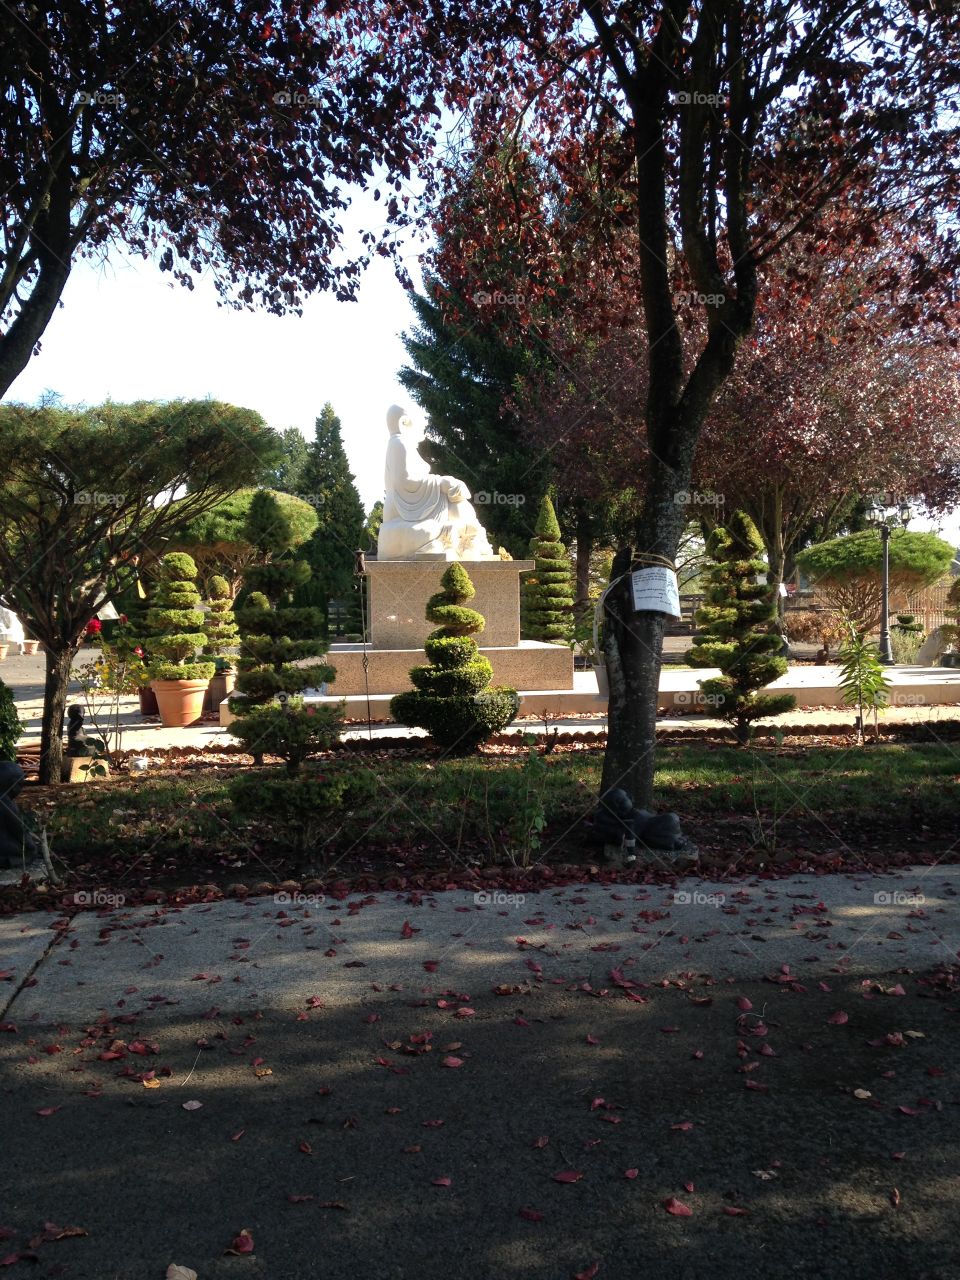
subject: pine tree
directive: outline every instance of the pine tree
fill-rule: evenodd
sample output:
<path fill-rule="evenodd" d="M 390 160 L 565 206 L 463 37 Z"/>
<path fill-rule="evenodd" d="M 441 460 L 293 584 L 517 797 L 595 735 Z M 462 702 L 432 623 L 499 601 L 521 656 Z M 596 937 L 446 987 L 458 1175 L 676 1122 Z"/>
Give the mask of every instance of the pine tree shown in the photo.
<path fill-rule="evenodd" d="M 516 558 L 523 554 L 529 526 L 522 513 L 546 483 L 546 462 L 531 463 L 531 450 L 522 437 L 517 417 L 503 407 L 531 361 L 527 345 L 507 343 L 490 323 L 450 321 L 438 298 L 444 295 L 444 285 L 435 277 L 426 277 L 425 293 L 410 295 L 419 326 L 402 338 L 412 364 L 400 370 L 399 380 L 428 415 L 428 425 L 424 453 L 437 473 L 457 475 L 470 487 L 482 522 L 493 544 L 501 543 Z M 513 502 L 477 501 L 477 495 L 509 494 Z"/>
<path fill-rule="evenodd" d="M 315 422 L 315 439 L 310 445 L 306 462 L 300 473 L 298 495 L 313 505 L 318 517 L 318 524 L 311 537 L 298 551 L 298 558 L 310 565 L 311 575 L 296 591 L 296 604 L 320 608 L 323 612 L 325 632 L 329 599 L 336 597 L 349 597 L 354 587 L 354 566 L 355 552 L 360 544 L 366 516 L 341 439 L 341 422 L 328 402 Z"/>
<path fill-rule="evenodd" d="M 761 556 L 764 544 L 751 518 L 737 510 L 726 525 L 716 527 L 707 538 L 706 551 L 714 563 L 704 572 L 706 603 L 697 610 L 694 620 L 700 629 L 687 660 L 694 667 L 718 667 L 723 675 L 698 682 L 705 702 L 713 709 L 713 714 L 731 724 L 738 742 L 743 745 L 750 740 L 752 722 L 760 718 L 782 714 L 796 706 L 794 696 L 787 694 L 765 694 L 756 692 L 787 671 L 787 661 L 780 654 L 782 640 L 776 627 L 777 609 L 774 585 L 756 581 L 759 575 L 765 575 L 766 565 Z"/>
<path fill-rule="evenodd" d="M 529 639 L 565 644 L 572 640 L 574 627 L 573 606 L 573 582 L 570 558 L 561 540 L 561 532 L 550 497 L 545 494 L 541 501 L 534 533 L 529 546 L 529 554 L 535 561 L 535 567 L 524 579 L 521 590 L 521 627 L 524 636 Z"/>
<path fill-rule="evenodd" d="M 475 750 L 485 739 L 504 728 L 515 718 L 520 704 L 515 690 L 502 686 L 488 687 L 493 673 L 490 661 L 480 654 L 474 636 L 484 629 L 484 618 L 478 611 L 465 607 L 476 591 L 462 563 L 452 562 L 441 578 L 442 589 L 429 598 L 426 609 L 427 619 L 438 624 L 423 645 L 430 664 L 412 667 L 410 677 L 415 689 L 395 696 L 391 701 L 391 714 L 399 723 L 424 728 L 447 752 L 460 754 Z"/>
<path fill-rule="evenodd" d="M 263 489 L 252 500 L 245 533 L 264 562 L 246 568 L 243 580 L 251 592 L 243 606 L 236 611 L 242 639 L 235 698 L 229 704 L 235 718 L 228 730 L 245 744 L 259 762 L 266 751 L 286 759 L 289 773 L 295 773 L 304 759 L 328 744 L 341 715 L 335 708 L 304 707 L 302 691 L 333 681 L 336 670 L 324 661 L 299 665 L 306 659 L 322 657 L 326 647 L 322 637 L 325 619 L 321 608 L 292 606 L 293 592 L 310 580 L 310 566 L 306 561 L 290 558 L 295 535 L 289 518 L 272 493 Z"/>
<path fill-rule="evenodd" d="M 280 433 L 282 456 L 280 460 L 265 479 L 265 486 L 284 493 L 297 495 L 303 487 L 303 472 L 309 458 L 310 446 L 300 430 L 291 426 Z"/>

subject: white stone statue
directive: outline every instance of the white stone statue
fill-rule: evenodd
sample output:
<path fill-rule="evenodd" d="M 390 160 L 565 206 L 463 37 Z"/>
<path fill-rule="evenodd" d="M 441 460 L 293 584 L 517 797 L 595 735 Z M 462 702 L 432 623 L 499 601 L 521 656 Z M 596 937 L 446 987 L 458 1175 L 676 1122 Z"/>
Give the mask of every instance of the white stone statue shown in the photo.
<path fill-rule="evenodd" d="M 477 517 L 467 485 L 454 477 L 432 475 L 428 462 L 419 455 L 418 446 L 424 438 L 423 428 L 414 422 L 401 407 L 394 405 L 386 412 L 390 435 L 386 454 L 384 511 L 378 537 L 377 559 L 381 561 L 426 558 L 452 560 L 492 560 L 497 558 Z"/>

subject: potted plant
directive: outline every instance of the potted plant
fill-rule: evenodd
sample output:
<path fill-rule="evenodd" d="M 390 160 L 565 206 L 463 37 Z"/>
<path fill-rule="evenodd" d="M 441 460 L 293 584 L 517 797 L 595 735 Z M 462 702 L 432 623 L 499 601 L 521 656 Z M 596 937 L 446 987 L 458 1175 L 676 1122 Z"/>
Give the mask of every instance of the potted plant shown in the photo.
<path fill-rule="evenodd" d="M 200 596 L 196 586 L 197 569 L 192 557 L 184 553 L 169 553 L 161 559 L 160 579 L 153 603 L 145 615 L 149 636 L 151 686 L 156 694 L 161 721 L 164 727 L 183 727 L 194 723 L 201 718 L 205 692 L 216 667 L 213 661 L 197 661 L 196 656 L 208 641 L 203 629 L 204 616 L 199 607 Z"/>
<path fill-rule="evenodd" d="M 6 659 L 9 649 L 9 643 L 5 642 L 0 642 L 0 660 Z"/>
<path fill-rule="evenodd" d="M 204 706 L 206 710 L 216 711 L 233 690 L 235 679 L 233 665 L 226 655 L 234 650 L 239 632 L 233 613 L 231 590 L 227 578 L 215 574 L 208 582 L 207 612 L 205 622 L 207 641 L 203 653 L 214 658 L 215 671 L 210 681 Z"/>

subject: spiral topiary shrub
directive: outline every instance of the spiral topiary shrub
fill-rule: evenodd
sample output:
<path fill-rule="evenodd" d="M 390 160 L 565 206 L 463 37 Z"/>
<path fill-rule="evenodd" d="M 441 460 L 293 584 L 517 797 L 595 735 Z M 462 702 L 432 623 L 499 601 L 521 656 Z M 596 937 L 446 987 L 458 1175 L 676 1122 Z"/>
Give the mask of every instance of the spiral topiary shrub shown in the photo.
<path fill-rule="evenodd" d="M 744 512 L 736 511 L 727 525 L 713 529 L 705 547 L 714 564 L 706 571 L 706 603 L 694 614 L 699 631 L 687 657 L 693 667 L 719 667 L 723 675 L 699 681 L 703 700 L 710 712 L 731 724 L 738 742 L 745 745 L 750 739 L 753 720 L 785 713 L 795 707 L 795 698 L 788 694 L 763 694 L 756 691 L 787 672 L 787 662 L 779 653 L 783 642 L 775 626 L 777 615 L 774 586 L 757 581 L 757 576 L 766 573 L 766 565 L 760 555 L 764 545 L 754 524 Z"/>
<path fill-rule="evenodd" d="M 398 694 L 391 701 L 391 715 L 400 723 L 425 729 L 438 744 L 451 753 L 466 753 L 475 749 L 485 740 L 511 723 L 519 709 L 517 691 L 503 686 L 489 687 L 493 672 L 489 661 L 480 654 L 473 636 L 484 629 L 483 615 L 465 605 L 476 592 L 463 565 L 454 561 L 443 574 L 442 589 L 428 600 L 425 617 L 438 625 L 423 645 L 430 664 L 413 667 L 409 675 L 415 689 Z"/>
<path fill-rule="evenodd" d="M 521 591 L 521 627 L 524 636 L 529 639 L 564 644 L 572 642 L 574 628 L 572 570 L 568 554 L 561 540 L 561 533 L 550 497 L 546 494 L 541 502 L 533 538 L 530 543 L 530 555 L 535 561 L 535 569 L 525 576 Z"/>
<path fill-rule="evenodd" d="M 196 586 L 197 568 L 192 558 L 184 553 L 170 553 L 161 559 L 158 585 L 152 603 L 146 614 L 147 641 L 151 658 L 148 671 L 153 680 L 209 680 L 215 669 L 214 661 L 193 661 L 208 640 L 204 628 L 204 614 L 199 607 L 200 595 Z"/>

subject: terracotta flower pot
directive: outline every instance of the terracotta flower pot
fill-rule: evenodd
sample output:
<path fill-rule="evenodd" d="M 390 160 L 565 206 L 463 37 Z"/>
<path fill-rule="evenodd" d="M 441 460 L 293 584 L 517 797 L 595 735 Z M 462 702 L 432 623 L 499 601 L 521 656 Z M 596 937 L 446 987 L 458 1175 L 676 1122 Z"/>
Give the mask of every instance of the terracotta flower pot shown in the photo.
<path fill-rule="evenodd" d="M 23 656 L 33 656 L 38 653 L 39 645 L 39 641 L 29 639 L 25 639 L 21 645 L 21 651 Z"/>
<path fill-rule="evenodd" d="M 161 721 L 164 727 L 184 727 L 195 723 L 202 717 L 204 696 L 208 686 L 208 680 L 153 680 L 150 685 L 156 695 Z"/>
<path fill-rule="evenodd" d="M 9 644 L 4 643 L 0 645 L 0 660 L 6 659 L 8 652 L 9 648 Z"/>
<path fill-rule="evenodd" d="M 156 694 L 150 686 L 138 687 L 139 704 L 141 715 L 145 717 L 159 715 L 158 704 Z"/>

